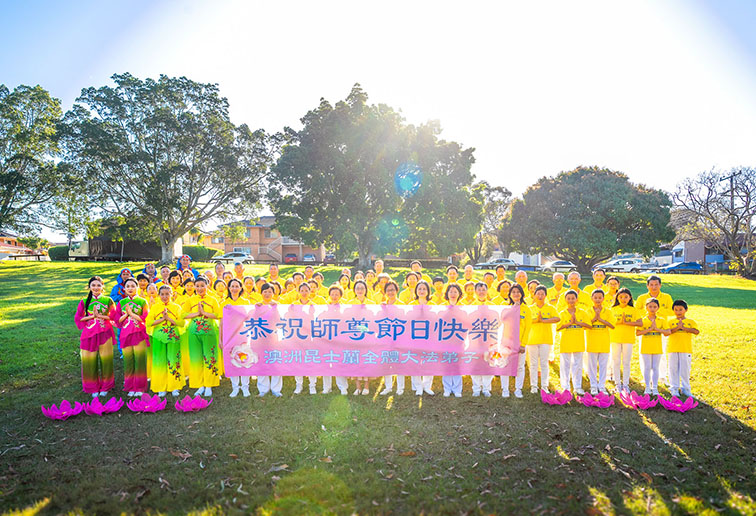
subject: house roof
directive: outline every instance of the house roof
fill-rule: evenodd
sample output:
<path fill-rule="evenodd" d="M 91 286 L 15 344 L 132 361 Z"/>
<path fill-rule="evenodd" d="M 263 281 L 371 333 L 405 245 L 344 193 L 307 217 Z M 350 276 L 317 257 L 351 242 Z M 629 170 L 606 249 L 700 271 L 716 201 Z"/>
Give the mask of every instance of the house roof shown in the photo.
<path fill-rule="evenodd" d="M 223 227 L 231 225 L 242 225 L 246 227 L 272 227 L 275 223 L 275 216 L 268 215 L 259 217 L 255 220 L 245 219 L 233 222 L 220 225 L 219 227 Z"/>

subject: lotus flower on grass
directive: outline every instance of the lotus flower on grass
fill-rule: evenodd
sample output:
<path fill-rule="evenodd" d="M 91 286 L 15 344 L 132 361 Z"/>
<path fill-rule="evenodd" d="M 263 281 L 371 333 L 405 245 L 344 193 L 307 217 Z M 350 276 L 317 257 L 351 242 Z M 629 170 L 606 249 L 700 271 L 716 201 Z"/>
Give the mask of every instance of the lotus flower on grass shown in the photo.
<path fill-rule="evenodd" d="M 212 402 L 212 397 L 209 401 L 200 396 L 192 398 L 188 395 L 175 403 L 175 410 L 182 412 L 196 412 L 204 409 L 208 407 Z"/>
<path fill-rule="evenodd" d="M 684 402 L 678 398 L 674 396 L 669 400 L 664 399 L 663 397 L 659 396 L 658 400 L 664 408 L 670 411 L 674 411 L 682 413 L 686 412 L 698 406 L 698 402 L 692 397 L 688 397 Z"/>
<path fill-rule="evenodd" d="M 105 414 L 118 412 L 125 402 L 120 398 L 113 397 L 104 404 L 102 404 L 99 398 L 94 398 L 89 402 L 84 405 L 84 412 L 89 415 L 96 416 L 101 416 Z"/>
<path fill-rule="evenodd" d="M 587 393 L 583 396 L 576 396 L 576 398 L 579 402 L 588 407 L 593 407 L 606 408 L 610 406 L 614 403 L 614 396 L 600 393 L 596 395 L 592 395 L 589 393 Z"/>
<path fill-rule="evenodd" d="M 157 395 L 151 396 L 145 392 L 141 397 L 128 401 L 127 406 L 132 412 L 147 412 L 152 413 L 166 409 L 167 400 L 161 398 Z"/>
<path fill-rule="evenodd" d="M 557 391 L 552 394 L 545 390 L 541 390 L 541 398 L 543 403 L 553 405 L 564 405 L 568 403 L 573 399 L 572 394 L 569 390 Z"/>
<path fill-rule="evenodd" d="M 64 420 L 77 415 L 84 409 L 84 405 L 79 402 L 75 402 L 73 406 L 71 404 L 67 399 L 60 402 L 59 407 L 53 404 L 48 408 L 41 406 L 42 413 L 48 418 L 58 420 Z"/>
<path fill-rule="evenodd" d="M 647 394 L 642 396 L 631 390 L 629 394 L 624 392 L 620 393 L 620 399 L 627 408 L 646 410 L 655 407 L 659 401 L 659 398 L 653 399 Z"/>

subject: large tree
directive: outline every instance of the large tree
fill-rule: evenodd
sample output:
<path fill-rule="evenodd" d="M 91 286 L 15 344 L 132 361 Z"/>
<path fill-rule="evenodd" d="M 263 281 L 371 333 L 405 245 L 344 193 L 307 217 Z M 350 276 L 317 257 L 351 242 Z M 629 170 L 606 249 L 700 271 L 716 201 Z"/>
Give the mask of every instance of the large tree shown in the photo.
<path fill-rule="evenodd" d="M 675 205 L 678 209 L 676 218 L 680 221 L 678 235 L 682 239 L 704 241 L 707 246 L 717 249 L 730 260 L 735 270 L 740 274 L 747 277 L 756 277 L 756 170 L 748 167 L 737 167 L 727 171 L 712 170 L 684 180 L 678 186 L 673 198 Z"/>
<path fill-rule="evenodd" d="M 660 244 L 670 241 L 675 235 L 669 226 L 671 202 L 666 192 L 631 183 L 625 174 L 598 167 L 580 167 L 568 172 L 563 172 L 555 177 L 544 177 L 525 191 L 522 198 L 513 202 L 500 232 L 500 240 L 517 251 L 550 255 L 575 263 L 581 272 L 586 273 L 595 265 L 620 252 L 636 252 L 649 256 Z"/>
<path fill-rule="evenodd" d="M 116 87 L 84 88 L 73 109 L 65 116 L 67 158 L 83 170 L 98 193 L 99 207 L 107 213 L 121 216 L 142 218 L 158 228 L 163 260 L 171 260 L 175 241 L 189 230 L 211 219 L 219 220 L 250 215 L 259 207 L 261 187 L 275 148 L 271 140 L 262 130 L 252 131 L 245 125 L 236 126 L 229 119 L 227 99 L 219 95 L 218 85 L 197 83 L 184 77 L 174 78 L 161 75 L 158 80 L 142 80 L 127 74 L 112 76 Z"/>
<path fill-rule="evenodd" d="M 464 191 L 472 184 L 473 149 L 463 149 L 456 143 L 439 140 L 439 124 L 431 123 L 416 127 L 405 123 L 399 113 L 384 105 L 369 105 L 365 92 L 356 84 L 347 98 L 333 105 L 322 99 L 318 107 L 310 111 L 301 119 L 303 127 L 300 131 L 286 130 L 287 142 L 274 169 L 269 201 L 277 219 L 276 225 L 282 232 L 314 245 L 324 243 L 342 256 L 356 253 L 362 265 L 366 265 L 372 252 L 422 252 L 446 255 L 466 247 L 466 233 L 470 239 L 478 232 L 479 224 L 471 232 L 455 223 L 468 214 L 470 196 Z"/>
<path fill-rule="evenodd" d="M 45 224 L 50 207 L 50 202 L 59 191 L 65 177 L 55 166 L 54 159 L 58 152 L 57 125 L 61 119 L 62 113 L 59 100 L 51 97 L 48 92 L 39 86 L 18 86 L 12 92 L 4 85 L 0 85 L 0 228 L 9 228 L 24 232 L 37 232 L 39 224 Z"/>
<path fill-rule="evenodd" d="M 476 263 L 489 254 L 498 243 L 499 230 L 507 213 L 511 199 L 511 193 L 507 188 L 500 186 L 492 186 L 485 180 L 475 185 L 473 190 L 482 204 L 482 217 L 480 230 L 466 251 L 471 263 Z"/>

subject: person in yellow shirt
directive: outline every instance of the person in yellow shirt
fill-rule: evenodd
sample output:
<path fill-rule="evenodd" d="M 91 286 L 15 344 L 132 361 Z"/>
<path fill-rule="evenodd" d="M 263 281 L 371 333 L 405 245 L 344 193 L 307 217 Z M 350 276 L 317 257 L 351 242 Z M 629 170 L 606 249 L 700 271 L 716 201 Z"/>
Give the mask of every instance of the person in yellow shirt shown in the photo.
<path fill-rule="evenodd" d="M 688 305 L 684 300 L 674 300 L 672 307 L 674 316 L 669 319 L 670 334 L 667 345 L 668 361 L 670 376 L 670 388 L 672 396 L 679 397 L 681 392 L 688 397 L 693 396 L 690 385 L 690 377 L 692 350 L 692 337 L 700 333 L 695 321 L 687 317 Z"/>
<path fill-rule="evenodd" d="M 593 279 L 593 283 L 586 286 L 583 290 L 589 295 L 596 289 L 602 289 L 606 294 L 606 288 L 604 283 L 606 276 L 605 272 L 600 269 L 595 269 L 592 274 Z"/>
<path fill-rule="evenodd" d="M 219 302 L 223 300 L 227 295 L 227 283 L 222 280 L 216 280 L 214 286 L 214 292 L 208 288 L 208 295 L 214 295 Z"/>
<path fill-rule="evenodd" d="M 250 301 L 243 296 L 244 290 L 241 280 L 234 278 L 229 281 L 227 287 L 228 293 L 226 297 L 221 300 L 221 310 L 227 306 L 236 306 L 249 305 Z M 250 397 L 249 386 L 250 376 L 229 376 L 232 386 L 232 391 L 229 396 L 233 398 L 239 394 L 241 384 L 241 391 L 244 397 Z M 220 330 L 220 342 L 223 342 L 222 324 Z"/>
<path fill-rule="evenodd" d="M 617 293 L 620 287 L 620 283 L 618 278 L 614 276 L 610 276 L 610 277 L 606 279 L 605 286 L 606 284 L 604 303 L 605 306 L 610 309 L 614 306 L 616 298 Z"/>
<path fill-rule="evenodd" d="M 538 372 L 540 364 L 541 380 L 541 389 L 549 393 L 549 376 L 550 372 L 548 362 L 553 342 L 553 325 L 560 321 L 559 315 L 554 307 L 546 302 L 548 289 L 543 285 L 538 285 L 533 293 L 534 303 L 530 306 L 531 314 L 531 327 L 526 348 L 530 374 L 531 394 L 538 394 Z"/>
<path fill-rule="evenodd" d="M 419 376 L 411 376 L 411 385 L 416 394 L 420 395 L 424 392 L 430 395 L 434 395 L 432 388 L 434 377 L 431 375 L 421 375 Z M 430 294 L 430 287 L 426 281 L 422 280 L 415 285 L 415 291 L 413 295 L 414 300 L 409 302 L 408 304 L 415 305 L 431 305 Z"/>
<path fill-rule="evenodd" d="M 528 276 L 526 271 L 522 270 L 518 270 L 515 274 L 515 283 L 521 286 L 523 290 L 523 292 L 527 292 L 527 288 Z"/>
<path fill-rule="evenodd" d="M 591 318 L 590 323 L 591 327 L 586 332 L 586 348 L 588 355 L 588 373 L 591 394 L 595 396 L 599 392 L 608 395 L 605 385 L 610 351 L 610 330 L 614 328 L 614 318 L 610 310 L 604 306 L 604 290 L 597 288 L 592 291 L 591 298 L 593 305 L 588 313 Z"/>
<path fill-rule="evenodd" d="M 416 273 L 419 277 L 420 280 L 425 280 L 429 284 L 433 283 L 432 282 L 430 277 L 422 272 L 422 263 L 418 260 L 412 260 L 410 263 L 410 267 L 411 271 Z"/>
<path fill-rule="evenodd" d="M 150 283 L 146 289 L 146 299 L 149 309 L 158 302 L 159 298 L 158 293 L 158 289 L 155 283 Z"/>
<path fill-rule="evenodd" d="M 399 287 L 397 283 L 389 278 L 383 287 L 384 291 L 383 301 L 378 304 L 404 304 L 398 297 Z M 391 393 L 393 389 L 393 379 L 394 375 L 384 375 L 384 388 L 380 393 L 384 395 Z M 397 395 L 401 395 L 404 391 L 405 379 L 403 375 L 396 375 Z M 363 393 L 366 389 L 369 394 L 369 378 L 361 378 L 364 382 Z M 419 393 L 417 393 L 416 385 L 412 385 L 413 389 L 418 395 L 422 395 L 422 386 Z M 359 391 L 360 385 L 360 381 L 358 378 L 357 389 Z"/>
<path fill-rule="evenodd" d="M 488 287 L 484 282 L 478 281 L 474 286 L 474 301 L 472 304 L 477 306 L 486 305 L 490 305 L 492 304 L 488 296 Z"/>
<path fill-rule="evenodd" d="M 244 267 L 243 263 L 240 262 L 236 262 L 234 266 L 234 277 L 239 280 L 243 280 L 244 274 Z"/>
<path fill-rule="evenodd" d="M 530 309 L 524 302 L 524 290 L 520 284 L 515 284 L 510 289 L 509 294 L 510 306 L 519 306 L 520 315 L 519 334 L 520 349 L 517 358 L 517 372 L 515 378 L 515 390 L 514 394 L 516 398 L 523 398 L 522 389 L 524 382 L 525 368 L 526 346 L 528 341 L 532 317 Z M 501 375 L 500 378 L 502 389 L 502 397 L 509 398 L 509 382 L 510 376 Z"/>
<path fill-rule="evenodd" d="M 555 272 L 552 277 L 553 286 L 547 290 L 546 303 L 556 307 L 562 295 L 566 290 L 564 286 L 565 280 L 564 274 L 560 272 Z"/>
<path fill-rule="evenodd" d="M 225 265 L 221 262 L 216 262 L 215 267 L 214 265 L 215 277 L 216 278 L 221 280 L 225 271 Z"/>
<path fill-rule="evenodd" d="M 614 380 L 615 385 L 620 392 L 629 393 L 629 386 L 632 352 L 636 337 L 635 331 L 641 324 L 641 314 L 634 306 L 631 290 L 627 288 L 622 288 L 617 291 L 614 305 L 611 309 L 615 322 L 615 328 L 610 330 L 610 338 Z"/>
<path fill-rule="evenodd" d="M 644 374 L 644 380 L 646 385 L 644 394 L 649 394 L 658 395 L 658 383 L 660 363 L 663 352 L 662 345 L 662 335 L 666 336 L 670 334 L 669 325 L 668 320 L 658 315 L 659 307 L 659 302 L 654 298 L 650 298 L 646 300 L 645 308 L 647 315 L 641 319 L 641 325 L 636 331 L 636 335 L 642 337 L 640 351 Z"/>
<path fill-rule="evenodd" d="M 438 276 L 433 279 L 433 290 L 432 299 L 435 305 L 441 305 L 445 304 L 446 300 L 445 295 L 445 284 L 443 278 L 440 276 Z"/>
<path fill-rule="evenodd" d="M 647 278 L 647 292 L 639 296 L 636 304 L 640 310 L 644 310 L 646 305 L 646 301 L 651 298 L 655 298 L 659 305 L 658 315 L 667 318 L 674 315 L 672 308 L 672 297 L 668 294 L 661 292 L 661 288 L 662 282 L 660 277 L 653 275 Z M 648 314 L 645 311 L 643 315 Z"/>
<path fill-rule="evenodd" d="M 447 283 L 446 281 L 445 289 L 450 284 L 456 283 L 463 287 L 464 282 L 459 279 L 459 275 L 458 268 L 454 265 L 449 265 L 446 269 Z"/>
<path fill-rule="evenodd" d="M 492 299 L 492 304 L 497 305 L 509 305 L 509 292 L 512 286 L 512 282 L 506 279 L 505 279 L 498 283 L 497 287 L 498 295 Z"/>
<path fill-rule="evenodd" d="M 446 375 L 442 377 L 442 383 L 445 398 L 453 395 L 461 398 L 463 386 L 463 379 L 462 375 Z M 483 392 L 484 396 L 490 397 L 491 386 L 493 375 L 471 375 L 473 392 L 473 396 L 478 397 Z M 450 306 L 458 306 L 463 296 L 462 290 L 459 284 L 453 283 L 445 291 L 443 304 Z"/>
<path fill-rule="evenodd" d="M 526 292 L 525 301 L 524 301 L 528 306 L 532 305 L 534 301 L 533 296 L 536 288 L 540 285 L 540 281 L 533 279 L 535 280 L 530 280 L 527 284 L 527 288 Z"/>
<path fill-rule="evenodd" d="M 298 295 L 290 304 L 295 305 L 313 305 L 315 304 L 310 297 L 311 295 L 311 286 L 306 282 L 301 282 L 297 289 Z M 309 394 L 317 394 L 317 375 L 308 375 Z M 294 394 L 300 394 L 303 389 L 303 376 L 295 376 L 295 387 Z"/>
<path fill-rule="evenodd" d="M 290 288 L 288 288 L 289 280 L 286 281 L 287 289 L 285 293 L 281 295 L 279 300 L 281 304 L 294 304 L 294 301 L 300 296 L 299 287 L 303 284 L 304 280 L 304 275 L 300 272 L 295 272 L 291 278 L 292 283 Z M 308 296 L 309 294 L 309 286 L 308 288 Z"/>
<path fill-rule="evenodd" d="M 385 287 L 389 281 L 393 281 L 387 273 L 382 273 L 377 276 L 377 280 L 373 287 L 373 292 L 372 299 L 378 304 L 385 302 L 386 298 L 384 291 Z"/>
<path fill-rule="evenodd" d="M 150 308 L 145 323 L 150 339 L 152 358 L 152 367 L 150 385 L 151 390 L 161 397 L 165 396 L 167 391 L 172 391 L 172 396 L 177 397 L 185 384 L 185 373 L 182 369 L 180 334 L 183 328 L 184 322 L 180 305 L 171 301 L 171 288 L 166 284 L 162 284 L 159 290 L 159 298 Z"/>
<path fill-rule="evenodd" d="M 193 278 L 184 281 L 183 286 L 183 293 L 177 296 L 175 302 L 180 305 L 182 305 L 188 300 L 195 295 L 195 282 Z"/>
<path fill-rule="evenodd" d="M 472 265 L 469 264 L 464 266 L 463 273 L 463 277 L 461 281 L 465 283 L 470 282 L 475 283 L 474 274 L 474 269 Z"/>
<path fill-rule="evenodd" d="M 369 290 L 365 281 L 363 280 L 356 280 L 353 286 L 353 297 L 346 302 L 353 304 L 372 305 L 376 304 L 374 300 L 370 298 L 368 294 Z"/>
<path fill-rule="evenodd" d="M 374 262 L 374 268 L 376 276 L 381 276 L 379 275 L 384 274 L 384 264 L 383 260 L 379 259 Z M 389 278 L 390 280 L 390 275 Z"/>
<path fill-rule="evenodd" d="M 344 303 L 344 294 L 341 286 L 337 285 L 334 285 L 328 288 L 328 305 L 339 305 Z M 343 376 L 335 376 L 335 382 L 337 387 L 342 395 L 348 395 L 348 384 L 347 377 Z M 331 392 L 333 383 L 333 376 L 323 376 L 323 381 L 322 394 L 328 394 Z"/>
<path fill-rule="evenodd" d="M 557 326 L 557 331 L 561 332 L 560 349 L 560 378 L 562 390 L 569 390 L 571 379 L 573 388 L 576 394 L 585 395 L 582 384 L 583 354 L 585 350 L 585 330 L 591 327 L 591 318 L 583 309 L 578 306 L 578 292 L 570 288 L 562 297 L 565 301 L 566 307 L 560 314 L 560 321 Z"/>
<path fill-rule="evenodd" d="M 184 290 L 181 284 L 182 282 L 181 274 L 177 271 L 172 271 L 169 276 L 168 282 L 171 287 L 172 291 L 172 301 L 176 302 L 179 296 L 183 295 Z"/>
<path fill-rule="evenodd" d="M 309 282 L 309 280 L 313 278 L 315 271 L 313 267 L 309 265 L 307 265 L 304 270 L 304 273 L 305 281 Z"/>
<path fill-rule="evenodd" d="M 311 279 L 307 281 L 307 283 L 311 290 L 311 299 L 313 304 L 320 305 L 324 305 L 329 302 L 324 298 L 319 295 L 319 286 L 316 280 Z"/>
<path fill-rule="evenodd" d="M 329 298 L 329 288 L 327 288 L 323 285 L 324 281 L 324 277 L 322 273 L 318 272 L 314 272 L 313 279 L 317 282 L 318 288 L 317 295 L 325 299 Z M 342 288 L 342 293 L 345 293 L 347 291 Z"/>
<path fill-rule="evenodd" d="M 415 305 L 434 305 L 437 304 L 433 301 L 431 293 L 431 287 L 425 280 L 421 280 L 416 284 L 414 293 L 413 300 L 406 304 Z"/>
<path fill-rule="evenodd" d="M 282 383 L 283 376 L 257 376 L 257 385 L 259 397 L 263 397 L 269 392 L 275 397 L 281 397 Z M 261 299 L 255 306 L 271 305 L 275 305 L 275 284 L 280 289 L 279 283 L 274 281 L 265 283 L 260 287 L 259 292 Z"/>
<path fill-rule="evenodd" d="M 146 288 L 150 283 L 149 279 L 147 275 L 140 272 L 136 277 L 138 285 L 137 296 L 142 298 L 146 300 L 147 299 Z"/>
<path fill-rule="evenodd" d="M 483 281 L 486 285 L 488 289 L 488 299 L 491 300 L 498 295 L 494 283 L 495 275 L 489 271 L 489 272 L 484 273 Z"/>
<path fill-rule="evenodd" d="M 399 295 L 399 299 L 405 304 L 409 304 L 414 300 L 415 290 L 415 286 L 418 284 L 419 276 L 413 272 L 408 272 L 405 277 L 405 288 Z"/>
<path fill-rule="evenodd" d="M 463 285 L 464 297 L 460 300 L 459 304 L 465 306 L 474 305 L 476 304 L 475 287 L 475 283 L 469 281 Z"/>
<path fill-rule="evenodd" d="M 257 288 L 255 278 L 251 276 L 246 276 L 243 281 L 244 285 L 242 296 L 248 300 L 250 304 L 255 304 L 261 301 L 262 297 L 260 295 L 257 291 Z"/>
<path fill-rule="evenodd" d="M 209 294 L 206 277 L 200 276 L 195 281 L 196 295 L 185 301 L 182 307 L 183 317 L 188 324 L 189 376 L 189 382 L 190 388 L 198 388 L 194 395 L 212 396 L 212 388 L 220 384 L 221 364 L 220 352 L 218 342 L 218 321 L 221 317 L 221 310 L 216 297 Z"/>
<path fill-rule="evenodd" d="M 578 307 L 584 310 L 588 310 L 591 308 L 592 304 L 590 296 L 580 289 L 579 285 L 581 280 L 581 275 L 577 271 L 569 272 L 567 279 L 570 289 L 577 293 L 578 297 L 577 304 Z M 565 298 L 566 292 L 561 296 L 556 309 L 561 312 L 566 308 L 567 304 Z"/>
<path fill-rule="evenodd" d="M 277 282 L 281 283 L 280 282 L 279 275 L 279 266 L 274 263 L 269 264 L 268 283 Z"/>
<path fill-rule="evenodd" d="M 365 277 L 364 279 L 368 287 L 369 294 L 372 298 L 372 292 L 377 279 L 375 272 L 373 270 L 369 270 L 365 273 Z"/>
<path fill-rule="evenodd" d="M 503 282 L 506 278 L 506 269 L 507 268 L 502 265 L 498 265 L 495 267 L 495 271 L 496 277 L 493 284 L 498 285 L 502 280 Z"/>

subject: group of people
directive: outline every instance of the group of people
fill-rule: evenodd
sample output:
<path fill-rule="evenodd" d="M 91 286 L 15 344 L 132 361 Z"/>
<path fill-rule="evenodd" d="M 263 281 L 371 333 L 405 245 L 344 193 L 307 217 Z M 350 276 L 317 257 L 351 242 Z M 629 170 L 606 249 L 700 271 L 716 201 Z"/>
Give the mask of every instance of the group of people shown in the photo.
<path fill-rule="evenodd" d="M 583 373 L 586 368 L 591 394 L 608 393 L 606 382 L 611 379 L 618 391 L 628 391 L 633 347 L 640 336 L 640 355 L 646 394 L 659 395 L 660 372 L 668 376 L 671 394 L 691 396 L 690 380 L 692 337 L 700 333 L 695 322 L 687 316 L 688 304 L 661 291 L 662 280 L 657 276 L 647 277 L 647 291 L 634 300 L 629 288 L 621 288 L 619 279 L 596 269 L 591 284 L 580 288 L 580 273 L 554 274 L 551 288 L 529 279 L 525 271 L 518 271 L 510 282 L 502 265 L 477 280 L 473 268 L 467 265 L 461 275 L 456 265 L 447 266 L 445 276 L 429 277 L 416 259 L 402 279 L 389 276 L 381 260 L 375 261 L 374 270 L 352 272 L 344 268 L 335 283 L 325 287 L 323 275 L 310 266 L 283 279 L 276 264 L 270 264 L 267 277 L 248 276 L 240 262 L 229 272 L 221 262 L 201 273 L 192 267 L 191 258 L 185 255 L 178 259 L 175 269 L 148 264 L 135 276 L 130 269 L 122 269 L 108 297 L 103 279 L 96 275 L 88 280 L 88 295 L 79 302 L 75 320 L 81 332 L 80 348 L 83 392 L 104 396 L 114 387 L 114 347 L 121 350 L 124 369 L 124 392 L 137 397 L 149 389 L 161 396 L 177 396 L 186 384 L 198 395 L 210 396 L 224 373 L 220 322 L 226 305 L 307 304 L 519 305 L 520 323 L 518 363 L 514 384 L 514 397 L 522 398 L 526 360 L 529 366 L 531 394 L 541 390 L 549 391 L 549 362 L 554 360 L 555 343 L 559 348 L 560 388 L 583 395 Z M 281 396 L 282 376 L 257 376 L 258 395 Z M 334 378 L 340 393 L 348 394 L 350 380 L 354 382 L 354 394 L 369 394 L 372 378 Z M 494 376 L 472 376 L 472 396 L 491 396 Z M 433 376 L 412 376 L 411 386 L 416 395 L 433 395 Z M 384 376 L 382 394 L 404 394 L 405 376 Z M 462 396 L 462 376 L 443 376 L 443 396 Z M 249 395 L 250 376 L 231 377 L 232 397 Z M 512 377 L 500 376 L 502 397 L 509 397 Z M 322 378 L 322 393 L 330 393 L 333 385 L 333 377 Z M 309 393 L 317 393 L 317 376 L 309 376 Z M 295 395 L 303 391 L 303 377 L 295 377 Z"/>

